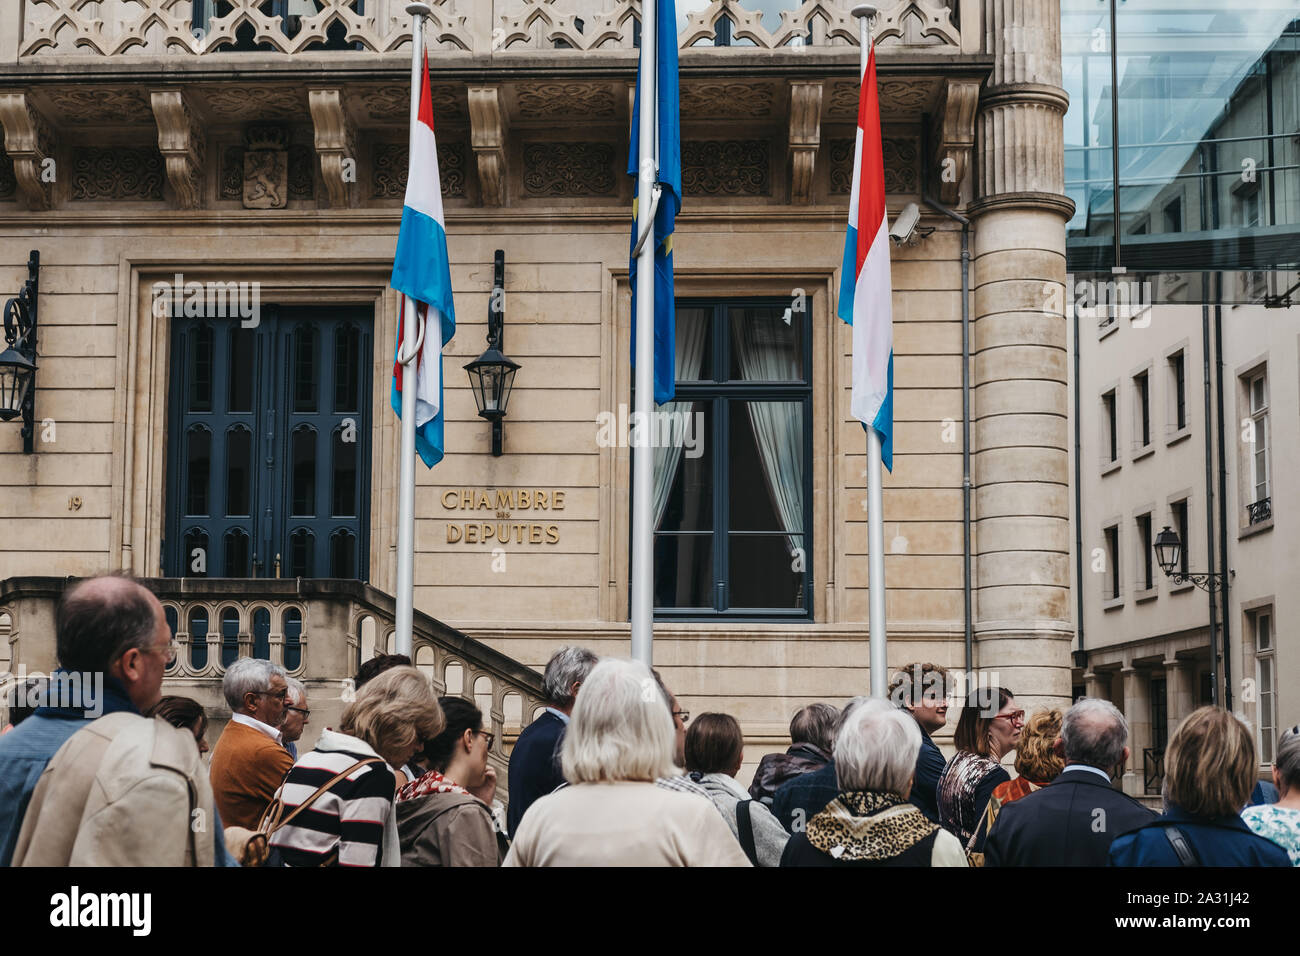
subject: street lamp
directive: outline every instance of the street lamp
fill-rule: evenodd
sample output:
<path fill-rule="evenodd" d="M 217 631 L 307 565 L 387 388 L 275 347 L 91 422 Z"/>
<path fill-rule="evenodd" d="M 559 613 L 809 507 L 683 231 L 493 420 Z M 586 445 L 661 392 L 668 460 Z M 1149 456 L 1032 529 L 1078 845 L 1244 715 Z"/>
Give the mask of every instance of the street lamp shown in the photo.
<path fill-rule="evenodd" d="M 497 250 L 495 254 L 494 283 L 489 305 L 487 348 L 478 358 L 464 366 L 469 376 L 478 409 L 479 416 L 492 422 L 492 455 L 502 456 L 503 427 L 502 422 L 505 416 L 515 374 L 521 366 L 510 359 L 501 351 L 503 342 L 504 250 Z"/>
<path fill-rule="evenodd" d="M 34 405 L 37 341 L 37 320 L 39 253 L 33 249 L 28 260 L 28 277 L 21 292 L 6 302 L 3 315 L 4 338 L 8 347 L 0 355 L 0 420 L 9 421 L 21 416 L 24 453 L 31 454 L 34 450 Z"/>
<path fill-rule="evenodd" d="M 1158 565 L 1167 577 L 1177 584 L 1182 584 L 1190 582 L 1207 591 L 1215 591 L 1222 588 L 1225 576 L 1222 572 L 1183 572 L 1177 569 L 1181 566 L 1182 543 L 1177 533 L 1166 525 L 1157 536 L 1153 546 Z"/>

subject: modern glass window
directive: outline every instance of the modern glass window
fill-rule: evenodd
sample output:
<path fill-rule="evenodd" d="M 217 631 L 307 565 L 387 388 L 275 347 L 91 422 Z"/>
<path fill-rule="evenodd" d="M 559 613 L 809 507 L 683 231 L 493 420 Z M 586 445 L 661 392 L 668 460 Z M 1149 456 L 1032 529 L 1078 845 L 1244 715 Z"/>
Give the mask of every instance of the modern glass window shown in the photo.
<path fill-rule="evenodd" d="M 1063 84 L 1071 101 L 1065 118 L 1066 190 L 1077 206 L 1067 238 L 1068 269 L 1074 273 L 1108 273 L 1114 265 L 1136 272 L 1294 268 L 1300 253 L 1300 143 L 1295 142 L 1295 119 L 1300 101 L 1300 12 L 1294 0 L 1262 0 L 1245 6 L 1237 0 L 1202 0 L 1189 4 L 1157 0 L 1062 0 Z"/>
<path fill-rule="evenodd" d="M 1138 535 L 1138 544 L 1141 556 L 1137 564 L 1139 575 L 1136 585 L 1139 591 L 1151 591 L 1156 583 L 1153 574 L 1153 552 L 1152 519 L 1150 513 L 1137 517 L 1136 523 Z"/>
<path fill-rule="evenodd" d="M 1150 380 L 1149 372 L 1143 371 L 1134 377 L 1135 405 L 1137 440 L 1136 444 L 1139 449 L 1145 448 L 1151 444 L 1151 403 Z"/>
<path fill-rule="evenodd" d="M 1179 431 L 1187 426 L 1186 390 L 1186 365 L 1185 352 L 1181 350 L 1169 356 L 1168 360 L 1169 374 L 1168 379 L 1169 385 L 1171 425 L 1174 431 Z"/>
<path fill-rule="evenodd" d="M 1120 569 L 1119 534 L 1119 527 L 1114 525 L 1104 529 L 1105 574 L 1103 592 L 1103 598 L 1108 601 L 1116 599 L 1122 596 Z"/>
<path fill-rule="evenodd" d="M 1251 616 L 1256 655 L 1257 705 L 1257 723 L 1259 735 L 1260 758 L 1261 764 L 1272 764 L 1276 750 L 1277 734 L 1275 652 L 1273 617 L 1272 608 L 1256 610 Z"/>
<path fill-rule="evenodd" d="M 660 617 L 810 618 L 811 614 L 811 343 L 809 313 L 788 310 L 788 300 L 678 300 L 676 311 L 676 400 L 657 407 L 653 503 L 655 527 L 655 609 Z"/>
<path fill-rule="evenodd" d="M 370 318 L 361 310 L 342 308 L 318 309 L 263 306 L 258 326 L 244 329 L 238 320 L 178 317 L 173 320 L 172 403 L 169 437 L 169 484 L 163 572 L 171 576 L 256 577 L 366 577 L 368 565 L 368 478 L 369 472 Z"/>
<path fill-rule="evenodd" d="M 1117 461 L 1119 457 L 1118 421 L 1116 392 L 1112 389 L 1102 395 L 1103 465 Z"/>

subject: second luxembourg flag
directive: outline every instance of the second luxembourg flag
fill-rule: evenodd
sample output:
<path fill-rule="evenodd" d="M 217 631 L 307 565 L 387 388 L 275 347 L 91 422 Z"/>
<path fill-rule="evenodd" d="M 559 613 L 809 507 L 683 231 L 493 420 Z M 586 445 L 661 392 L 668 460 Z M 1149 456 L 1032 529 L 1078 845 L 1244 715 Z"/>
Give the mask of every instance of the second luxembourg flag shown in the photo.
<path fill-rule="evenodd" d="M 892 472 L 892 407 L 893 375 L 891 279 L 875 54 L 871 48 L 862 81 L 857 124 L 854 171 L 837 315 L 852 326 L 852 415 L 880 435 L 883 465 Z"/>
<path fill-rule="evenodd" d="M 390 402 L 400 419 L 403 387 L 409 384 L 416 388 L 416 450 L 428 468 L 441 461 L 444 451 L 444 413 L 441 348 L 454 337 L 455 320 L 433 118 L 428 65 L 426 54 L 417 124 L 413 134 L 404 207 L 391 282 L 392 287 L 403 294 L 397 341 L 399 354 L 403 340 L 403 324 L 408 315 L 408 303 L 414 305 L 425 325 L 425 337 L 414 366 L 415 383 L 403 382 L 403 366 L 395 361 Z"/>

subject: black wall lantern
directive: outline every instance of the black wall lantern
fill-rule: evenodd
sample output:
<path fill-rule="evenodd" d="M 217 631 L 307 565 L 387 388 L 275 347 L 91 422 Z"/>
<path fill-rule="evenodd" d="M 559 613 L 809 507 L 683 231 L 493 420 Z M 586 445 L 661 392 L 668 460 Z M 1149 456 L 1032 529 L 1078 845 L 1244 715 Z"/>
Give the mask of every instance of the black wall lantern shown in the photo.
<path fill-rule="evenodd" d="M 9 421 L 22 415 L 23 452 L 30 455 L 34 450 L 34 407 L 37 342 L 39 252 L 33 249 L 28 260 L 28 277 L 20 293 L 6 302 L 3 315 L 4 335 L 7 347 L 0 354 L 0 420 Z"/>
<path fill-rule="evenodd" d="M 504 250 L 496 250 L 495 256 L 493 289 L 489 304 L 487 343 L 488 347 L 477 359 L 465 365 L 475 397 L 479 416 L 492 422 L 492 455 L 502 456 L 503 424 L 515 374 L 521 366 L 503 354 Z"/>
<path fill-rule="evenodd" d="M 1180 566 L 1183 545 L 1176 531 L 1172 530 L 1169 526 L 1165 526 L 1157 536 L 1153 546 L 1157 562 L 1164 574 L 1177 584 L 1193 583 L 1204 590 L 1214 591 L 1219 589 L 1225 576 L 1222 572 L 1184 572 L 1177 570 Z"/>

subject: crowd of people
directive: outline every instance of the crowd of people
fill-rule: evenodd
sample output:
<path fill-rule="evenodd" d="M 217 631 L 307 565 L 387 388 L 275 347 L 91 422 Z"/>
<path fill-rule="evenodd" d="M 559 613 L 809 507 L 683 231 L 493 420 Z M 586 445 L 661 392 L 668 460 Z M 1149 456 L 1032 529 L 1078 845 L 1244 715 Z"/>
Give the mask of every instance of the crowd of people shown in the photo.
<path fill-rule="evenodd" d="M 306 688 L 271 661 L 241 657 L 225 668 L 222 691 L 232 715 L 206 762 L 207 715 L 198 701 L 161 694 L 164 671 L 177 653 L 161 605 L 147 588 L 125 576 L 103 576 L 71 585 L 56 608 L 57 681 L 79 674 L 77 686 L 95 688 L 93 705 L 59 698 L 28 712 L 16 706 L 0 740 L 0 865 L 27 866 L 987 866 L 1300 866 L 1300 727 L 1283 733 L 1272 766 L 1272 786 L 1260 785 L 1253 735 L 1237 716 L 1203 706 L 1177 725 L 1165 749 L 1164 812 L 1159 815 L 1114 787 L 1130 756 L 1127 720 L 1110 702 L 1092 698 L 1027 716 L 1006 687 L 976 687 L 963 699 L 948 760 L 931 738 L 946 725 L 951 683 L 944 668 L 927 662 L 905 666 L 893 678 L 888 699 L 856 697 L 841 708 L 820 701 L 802 708 L 791 721 L 789 750 L 761 758 L 748 789 L 737 780 L 745 759 L 739 721 L 725 713 L 688 714 L 656 672 L 637 662 L 564 646 L 550 658 L 542 679 L 549 704 L 520 734 L 511 753 L 503 806 L 483 713 L 468 699 L 436 696 L 427 678 L 402 655 L 381 655 L 363 664 L 337 726 L 322 730 L 312 751 L 295 749 L 310 716 Z"/>

